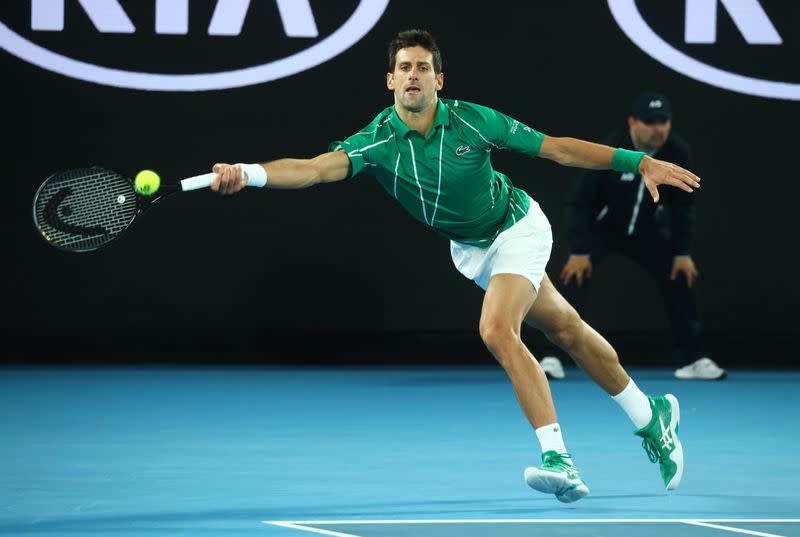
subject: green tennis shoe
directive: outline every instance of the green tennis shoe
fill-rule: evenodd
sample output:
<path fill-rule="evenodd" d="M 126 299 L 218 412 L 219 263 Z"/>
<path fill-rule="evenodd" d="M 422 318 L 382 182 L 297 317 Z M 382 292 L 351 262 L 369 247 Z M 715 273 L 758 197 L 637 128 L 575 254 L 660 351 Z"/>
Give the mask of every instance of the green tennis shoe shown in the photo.
<path fill-rule="evenodd" d="M 680 410 L 677 398 L 670 393 L 662 397 L 648 397 L 653 415 L 651 421 L 644 427 L 634 432 L 634 434 L 643 438 L 642 445 L 652 463 L 658 462 L 660 466 L 660 473 L 667 490 L 675 490 L 681 482 L 684 468 L 684 459 L 682 446 L 678 436 L 678 431 L 680 419 Z"/>
<path fill-rule="evenodd" d="M 560 453 L 552 450 L 542 453 L 543 464 L 539 467 L 530 467 L 525 470 L 524 476 L 528 485 L 539 492 L 554 494 L 559 501 L 566 503 L 574 502 L 589 494 L 589 490 L 580 477 L 576 466 L 572 463 L 571 456 L 567 453 Z"/>

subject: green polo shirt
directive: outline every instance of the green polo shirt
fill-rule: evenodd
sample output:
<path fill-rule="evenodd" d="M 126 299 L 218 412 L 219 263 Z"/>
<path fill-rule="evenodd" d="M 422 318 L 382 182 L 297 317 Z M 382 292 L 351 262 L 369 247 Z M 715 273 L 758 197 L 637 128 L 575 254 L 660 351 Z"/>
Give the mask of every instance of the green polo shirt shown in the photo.
<path fill-rule="evenodd" d="M 507 116 L 488 107 L 457 100 L 440 99 L 433 125 L 426 137 L 405 125 L 392 106 L 384 110 L 364 129 L 343 141 L 332 142 L 330 150 L 345 150 L 350 158 L 353 176 L 363 171 L 376 179 L 413 217 L 451 240 L 487 248 L 501 232 L 509 228 L 527 213 L 530 199 L 527 193 L 513 186 L 509 177 L 491 168 L 490 153 L 495 149 L 510 149 L 536 158 L 545 135 Z"/>

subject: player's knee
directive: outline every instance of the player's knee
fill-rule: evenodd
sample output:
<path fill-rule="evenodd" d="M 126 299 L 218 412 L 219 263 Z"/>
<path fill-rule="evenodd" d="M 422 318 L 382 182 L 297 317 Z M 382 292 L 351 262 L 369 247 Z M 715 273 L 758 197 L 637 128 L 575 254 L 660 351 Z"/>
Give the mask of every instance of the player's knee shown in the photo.
<path fill-rule="evenodd" d="M 490 318 L 481 320 L 479 330 L 481 338 L 488 349 L 505 368 L 506 364 L 504 362 L 504 357 L 509 355 L 512 348 L 518 344 L 519 336 L 510 324 L 500 319 Z"/>
<path fill-rule="evenodd" d="M 509 372 L 517 367 L 513 360 L 520 354 L 515 352 L 521 343 L 520 335 L 513 327 L 506 322 L 495 320 L 481 320 L 480 333 L 484 344 L 489 351 L 503 368 Z"/>
<path fill-rule="evenodd" d="M 578 314 L 573 308 L 568 308 L 562 312 L 554 319 L 552 324 L 545 330 L 545 334 L 551 342 L 559 346 L 566 349 L 570 348 L 574 343 L 580 339 L 584 326 L 583 321 Z"/>

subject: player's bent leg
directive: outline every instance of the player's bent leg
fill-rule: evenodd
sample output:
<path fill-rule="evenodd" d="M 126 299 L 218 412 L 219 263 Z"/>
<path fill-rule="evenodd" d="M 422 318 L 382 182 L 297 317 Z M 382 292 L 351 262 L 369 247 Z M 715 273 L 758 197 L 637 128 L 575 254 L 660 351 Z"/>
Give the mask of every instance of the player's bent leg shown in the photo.
<path fill-rule="evenodd" d="M 638 429 L 633 433 L 643 438 L 643 446 L 650 460 L 659 464 L 661 476 L 667 489 L 672 490 L 680 484 L 684 466 L 683 449 L 678 436 L 680 411 L 677 398 L 670 394 L 660 397 L 649 397 L 642 393 L 622 367 L 612 346 L 579 317 L 577 313 L 552 285 L 546 276 L 540 287 L 537 299 L 526 317 L 526 322 L 542 330 L 549 339 L 569 353 L 582 369 L 615 399 L 626 412 Z"/>
<path fill-rule="evenodd" d="M 537 297 L 537 292 L 527 278 L 513 274 L 497 274 L 491 278 L 485 295 L 480 324 L 480 334 L 487 347 L 507 372 L 518 400 L 527 418 L 535 428 L 544 452 L 542 456 L 543 465 L 538 468 L 526 468 L 524 475 L 527 484 L 538 491 L 553 494 L 561 502 L 573 502 L 587 495 L 589 490 L 581 479 L 563 442 L 546 376 L 538 363 L 520 338 L 522 320 Z"/>
<path fill-rule="evenodd" d="M 480 335 L 487 348 L 504 369 L 508 375 L 518 400 L 529 422 L 536 428 L 557 421 L 549 386 L 545 374 L 536 360 L 521 340 L 521 324 L 526 313 L 537 298 L 537 292 L 528 279 L 516 274 L 497 274 L 491 278 L 484 297 L 479 327 Z"/>
<path fill-rule="evenodd" d="M 577 312 L 558 291 L 554 286 L 546 274 L 540 286 L 538 296 L 525 317 L 527 323 L 541 330 L 548 339 L 568 353 L 579 366 L 602 388 L 611 395 L 619 394 L 628 383 L 629 377 L 620 364 L 616 351 L 602 336 L 581 319 Z"/>

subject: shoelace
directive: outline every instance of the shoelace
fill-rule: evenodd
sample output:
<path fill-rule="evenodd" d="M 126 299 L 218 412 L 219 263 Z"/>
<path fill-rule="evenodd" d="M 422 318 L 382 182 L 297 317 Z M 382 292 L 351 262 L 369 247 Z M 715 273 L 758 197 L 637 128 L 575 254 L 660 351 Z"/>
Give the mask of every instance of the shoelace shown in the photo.
<path fill-rule="evenodd" d="M 660 463 L 662 459 L 659 450 L 658 446 L 655 441 L 648 438 L 644 438 L 642 442 L 642 446 L 646 452 L 650 462 L 654 463 L 658 462 Z"/>
<path fill-rule="evenodd" d="M 575 466 L 567 462 L 563 459 L 567 458 L 571 460 L 571 454 L 567 453 L 558 453 L 551 455 L 547 456 L 543 461 L 543 466 L 554 467 L 565 471 L 573 469 Z"/>

